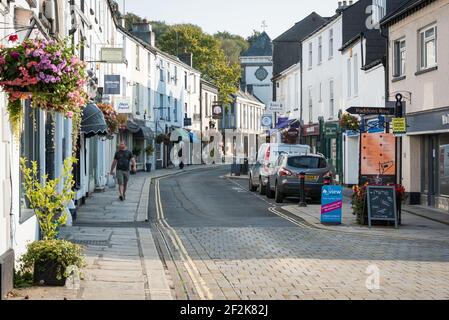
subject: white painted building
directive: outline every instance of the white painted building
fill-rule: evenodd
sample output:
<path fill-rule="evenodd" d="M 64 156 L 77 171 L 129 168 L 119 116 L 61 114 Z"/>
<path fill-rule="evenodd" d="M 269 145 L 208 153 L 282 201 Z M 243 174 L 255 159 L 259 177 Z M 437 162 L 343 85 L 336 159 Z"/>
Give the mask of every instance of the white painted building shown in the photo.
<path fill-rule="evenodd" d="M 342 67 L 343 58 L 338 50 L 342 45 L 342 15 L 336 15 L 332 20 L 303 40 L 302 52 L 303 60 L 303 73 L 302 82 L 303 94 L 302 98 L 303 112 L 303 119 L 305 124 L 318 123 L 319 117 L 323 117 L 325 121 L 331 121 L 338 120 L 338 112 L 343 109 L 342 80 Z"/>
<path fill-rule="evenodd" d="M 239 160 L 242 164 L 244 159 L 248 159 L 250 164 L 254 162 L 260 143 L 260 138 L 264 131 L 261 125 L 261 118 L 265 110 L 265 104 L 253 95 L 247 92 L 239 91 L 233 96 L 233 103 L 228 113 L 224 113 L 223 120 L 220 120 L 220 129 L 224 130 L 224 142 L 225 155 L 227 163 L 232 163 L 234 159 Z"/>
<path fill-rule="evenodd" d="M 300 119 L 301 95 L 301 66 L 299 63 L 293 65 L 280 73 L 277 78 L 276 82 L 277 88 L 277 102 L 281 103 L 285 109 L 285 113 L 278 113 L 279 117 L 287 117 L 292 120 Z"/>
<path fill-rule="evenodd" d="M 385 107 L 385 69 L 381 61 L 373 61 L 369 64 L 366 64 L 366 54 L 370 49 L 366 37 L 358 37 L 345 46 L 341 52 L 343 60 L 343 79 L 342 83 L 343 97 L 343 105 L 345 110 L 352 106 Z M 347 133 L 343 133 L 343 160 L 344 166 L 343 170 L 344 174 L 343 179 L 343 184 L 350 185 L 358 184 L 359 180 L 359 162 L 354 160 L 359 159 L 360 149 L 360 145 L 359 134 Z"/>

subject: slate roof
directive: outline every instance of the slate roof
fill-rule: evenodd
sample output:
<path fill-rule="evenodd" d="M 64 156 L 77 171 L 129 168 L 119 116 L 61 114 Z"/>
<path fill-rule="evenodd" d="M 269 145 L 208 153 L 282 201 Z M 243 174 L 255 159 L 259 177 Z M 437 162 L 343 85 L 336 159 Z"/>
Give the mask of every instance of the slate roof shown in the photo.
<path fill-rule="evenodd" d="M 245 57 L 252 56 L 272 56 L 273 52 L 273 49 L 271 39 L 265 31 L 260 34 L 260 36 L 255 39 L 249 49 L 242 53 L 241 56 Z"/>
<path fill-rule="evenodd" d="M 316 12 L 312 12 L 311 14 L 295 24 L 294 26 L 273 40 L 273 42 L 300 42 L 306 37 L 314 31 L 320 26 L 326 23 L 330 19 L 322 17 L 318 14 Z"/>
<path fill-rule="evenodd" d="M 404 3 L 396 10 L 395 10 L 387 15 L 381 22 L 382 25 L 389 25 L 394 23 L 402 19 L 416 10 L 418 10 L 430 4 L 437 0 L 407 0 L 409 1 L 404 1 Z"/>
<path fill-rule="evenodd" d="M 244 91 L 240 90 L 233 95 L 233 96 L 248 100 L 253 101 L 259 104 L 265 104 L 260 100 L 254 95 Z"/>

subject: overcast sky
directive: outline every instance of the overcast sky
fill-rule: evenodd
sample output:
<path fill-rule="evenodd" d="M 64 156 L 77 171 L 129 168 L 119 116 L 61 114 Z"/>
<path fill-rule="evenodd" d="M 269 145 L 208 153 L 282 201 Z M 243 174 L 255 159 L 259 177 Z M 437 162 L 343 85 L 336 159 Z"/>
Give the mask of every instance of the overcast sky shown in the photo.
<path fill-rule="evenodd" d="M 334 14 L 338 4 L 338 0 L 190 0 L 117 0 L 121 11 L 123 11 L 123 1 L 125 1 L 125 11 L 134 13 L 149 20 L 162 20 L 170 24 L 177 23 L 191 23 L 199 25 L 205 31 L 212 34 L 218 31 L 226 31 L 246 37 L 252 34 L 252 29 L 261 30 L 262 21 L 265 20 L 268 26 L 266 30 L 270 37 L 274 39 L 310 13 L 314 11 L 323 16 L 330 16 Z"/>

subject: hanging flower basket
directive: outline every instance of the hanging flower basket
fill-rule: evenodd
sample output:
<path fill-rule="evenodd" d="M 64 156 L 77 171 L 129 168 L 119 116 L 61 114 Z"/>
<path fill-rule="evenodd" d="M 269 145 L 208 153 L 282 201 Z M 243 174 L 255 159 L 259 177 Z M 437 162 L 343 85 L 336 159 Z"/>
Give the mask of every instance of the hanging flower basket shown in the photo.
<path fill-rule="evenodd" d="M 117 117 L 117 113 L 112 105 L 102 103 L 98 103 L 100 104 L 97 104 L 98 108 L 102 111 L 108 126 L 108 135 L 112 135 L 118 133 L 120 125 L 119 121 Z"/>
<path fill-rule="evenodd" d="M 350 131 L 359 131 L 360 127 L 359 121 L 357 117 L 353 116 L 348 113 L 344 113 L 346 114 L 343 114 L 340 120 L 340 127 L 345 131 L 349 130 Z"/>
<path fill-rule="evenodd" d="M 85 63 L 81 62 L 74 54 L 76 48 L 70 44 L 68 39 L 58 41 L 41 39 L 33 40 L 29 39 L 13 47 L 0 47 L 0 86 L 8 95 L 8 113 L 15 136 L 20 136 L 20 124 L 23 116 L 22 107 L 20 100 L 31 99 L 32 107 L 37 107 L 44 110 L 62 113 L 68 118 L 73 118 L 75 124 L 79 127 L 81 119 L 82 109 L 86 103 L 87 95 L 84 89 L 86 81 Z M 17 41 L 17 37 L 10 36 L 9 41 L 13 42 Z"/>

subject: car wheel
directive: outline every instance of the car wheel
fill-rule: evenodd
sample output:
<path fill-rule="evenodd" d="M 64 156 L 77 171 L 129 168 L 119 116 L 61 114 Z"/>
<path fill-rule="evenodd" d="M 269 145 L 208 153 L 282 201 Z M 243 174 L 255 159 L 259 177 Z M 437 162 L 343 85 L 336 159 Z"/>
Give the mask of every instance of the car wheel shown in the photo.
<path fill-rule="evenodd" d="M 265 195 L 266 191 L 266 186 L 263 185 L 262 180 L 263 179 L 259 178 L 259 194 L 261 195 Z"/>
<path fill-rule="evenodd" d="M 270 186 L 268 185 L 267 184 L 266 191 L 267 198 L 272 199 L 275 197 L 274 191 L 272 191 Z"/>
<path fill-rule="evenodd" d="M 275 202 L 278 203 L 283 203 L 284 196 L 280 191 L 278 186 L 276 183 L 275 192 Z"/>
<path fill-rule="evenodd" d="M 253 192 L 257 190 L 257 189 L 252 183 L 252 178 L 253 177 L 249 176 L 249 191 Z"/>

